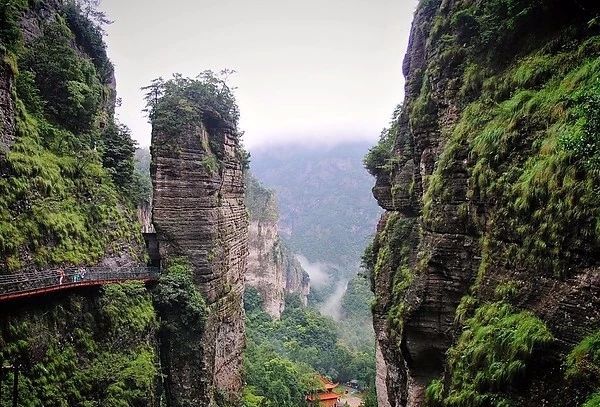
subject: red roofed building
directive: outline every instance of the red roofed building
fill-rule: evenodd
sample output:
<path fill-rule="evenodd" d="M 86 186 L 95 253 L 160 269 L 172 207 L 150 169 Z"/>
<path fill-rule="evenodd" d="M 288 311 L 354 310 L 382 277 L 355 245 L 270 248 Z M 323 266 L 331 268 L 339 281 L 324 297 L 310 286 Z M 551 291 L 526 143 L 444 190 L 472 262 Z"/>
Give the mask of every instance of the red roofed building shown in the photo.
<path fill-rule="evenodd" d="M 309 407 L 337 407 L 341 396 L 332 391 L 339 385 L 334 383 L 323 377 L 319 377 L 319 380 L 322 382 L 324 389 L 314 394 L 308 395 L 306 399 L 308 403 Z"/>

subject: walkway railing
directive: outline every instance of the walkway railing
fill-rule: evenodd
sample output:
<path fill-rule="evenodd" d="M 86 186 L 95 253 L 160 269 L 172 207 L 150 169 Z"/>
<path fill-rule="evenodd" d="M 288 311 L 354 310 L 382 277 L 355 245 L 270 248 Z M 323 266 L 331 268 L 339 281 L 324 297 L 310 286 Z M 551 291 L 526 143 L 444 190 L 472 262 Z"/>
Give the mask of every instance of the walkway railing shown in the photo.
<path fill-rule="evenodd" d="M 81 286 L 94 286 L 131 280 L 144 281 L 153 281 L 159 278 L 159 269 L 152 267 L 126 267 L 118 268 L 96 267 L 79 267 L 48 270 L 36 272 L 0 275 L 0 302 L 30 296 Z"/>

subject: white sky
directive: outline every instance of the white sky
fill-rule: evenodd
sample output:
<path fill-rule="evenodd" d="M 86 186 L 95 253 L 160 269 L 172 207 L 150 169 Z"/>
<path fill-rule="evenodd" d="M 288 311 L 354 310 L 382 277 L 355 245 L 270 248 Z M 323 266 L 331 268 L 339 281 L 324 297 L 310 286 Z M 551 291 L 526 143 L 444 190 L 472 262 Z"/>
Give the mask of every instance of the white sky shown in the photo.
<path fill-rule="evenodd" d="M 160 76 L 167 78 L 176 72 L 192 77 L 206 69 L 220 70 L 224 68 L 234 69 L 238 72 L 232 80 L 241 112 L 240 128 L 245 131 L 245 144 L 251 148 L 273 143 L 304 142 L 337 142 L 341 140 L 375 140 L 388 122 L 394 107 L 403 98 L 403 81 L 401 69 L 416 0 L 146 0 L 103 0 L 102 8 L 115 23 L 107 27 L 109 54 L 116 68 L 118 94 L 123 102 L 118 111 L 120 120 L 131 128 L 135 139 L 144 147 L 150 144 L 150 127 L 142 111 L 144 106 L 141 88 Z"/>

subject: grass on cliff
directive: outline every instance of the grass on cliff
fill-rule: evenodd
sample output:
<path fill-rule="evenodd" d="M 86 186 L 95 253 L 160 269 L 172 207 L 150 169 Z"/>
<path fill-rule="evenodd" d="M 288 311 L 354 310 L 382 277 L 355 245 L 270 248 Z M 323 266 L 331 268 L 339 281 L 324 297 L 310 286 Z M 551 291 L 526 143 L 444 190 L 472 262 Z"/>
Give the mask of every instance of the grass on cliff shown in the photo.
<path fill-rule="evenodd" d="M 489 207 L 486 219 L 473 219 L 494 226 L 478 225 L 488 230 L 486 238 L 506 242 L 502 257 L 513 267 L 527 266 L 564 275 L 570 262 L 583 260 L 582 252 L 592 253 L 599 246 L 600 218 L 595 198 L 600 188 L 600 81 L 600 61 L 595 57 L 600 49 L 597 20 L 580 5 L 544 7 L 539 3 L 522 0 L 492 0 L 484 2 L 465 2 L 454 6 L 450 17 L 443 8 L 424 30 L 429 32 L 428 42 L 430 58 L 424 71 L 416 71 L 408 85 L 418 94 L 406 108 L 410 113 L 411 131 L 422 133 L 435 124 L 437 117 L 432 99 L 452 98 L 462 112 L 457 124 L 443 127 L 441 137 L 448 137 L 434 173 L 422 181 L 426 188 L 423 204 L 424 224 L 434 225 L 444 221 L 443 210 L 457 198 L 448 177 L 455 176 L 457 163 L 463 163 L 470 175 L 467 201 Z M 450 79 L 457 94 L 439 95 L 432 88 L 431 83 Z M 438 8 L 440 1 L 428 1 L 422 5 L 422 12 L 430 12 L 429 7 Z M 591 19 L 577 22 L 581 27 L 568 26 L 569 19 Z M 524 31 L 528 33 L 526 41 L 516 41 Z M 561 23 L 568 29 L 558 30 Z"/>
<path fill-rule="evenodd" d="M 9 272 L 32 266 L 42 267 L 52 264 L 91 264 L 112 251 L 123 251 L 128 246 L 134 247 L 140 244 L 140 237 L 127 192 L 133 185 L 133 159 L 134 145 L 129 134 L 114 124 L 110 112 L 111 90 L 104 84 L 90 59 L 94 55 L 84 56 L 73 47 L 74 35 L 62 15 L 42 24 L 43 35 L 26 45 L 22 40 L 17 22 L 27 7 L 26 2 L 10 1 L 4 3 L 0 11 L 7 28 L 0 33 L 12 46 L 6 51 L 15 62 L 16 88 L 13 98 L 16 106 L 16 143 L 0 161 L 0 272 Z M 86 29 L 82 25 L 79 29 L 80 34 Z"/>
<path fill-rule="evenodd" d="M 435 221 L 436 206 L 448 202 L 452 195 L 447 192 L 445 180 L 458 156 L 467 150 L 472 164 L 471 183 L 474 187 L 469 193 L 470 200 L 492 204 L 494 209 L 488 222 L 494 222 L 493 239 L 520 242 L 508 245 L 506 257 L 508 261 L 560 272 L 582 249 L 588 250 L 599 245 L 600 217 L 595 197 L 600 189 L 600 145 L 598 139 L 600 118 L 600 60 L 588 56 L 598 48 L 598 38 L 594 37 L 573 51 L 550 55 L 540 52 L 524 58 L 504 73 L 483 81 L 481 98 L 468 106 L 454 129 L 437 166 L 424 200 L 425 221 Z"/>
<path fill-rule="evenodd" d="M 519 311 L 506 302 L 486 303 L 476 309 L 474 315 L 465 321 L 465 327 L 457 342 L 448 352 L 449 376 L 448 383 L 436 380 L 428 386 L 427 395 L 429 402 L 434 405 L 465 407 L 492 406 L 501 407 L 510 406 L 510 386 L 524 378 L 529 364 L 536 352 L 553 341 L 553 336 L 542 321 L 527 311 Z"/>
<path fill-rule="evenodd" d="M 567 357 L 565 365 L 566 369 L 566 378 L 576 383 L 584 384 L 597 392 L 589 396 L 589 397 L 582 407 L 596 407 L 600 406 L 600 329 L 584 338 L 572 350 Z"/>
<path fill-rule="evenodd" d="M 387 288 L 392 295 L 388 304 L 383 304 L 376 295 L 372 308 L 378 312 L 386 315 L 389 321 L 394 340 L 400 340 L 404 323 L 403 319 L 409 310 L 405 300 L 405 293 L 413 280 L 415 271 L 410 268 L 410 261 L 411 247 L 413 243 L 416 224 L 414 219 L 404 218 L 397 213 L 392 213 L 387 219 L 383 231 L 376 236 L 374 240 L 366 249 L 362 259 L 363 267 L 370 273 L 372 286 L 376 278 L 387 279 L 388 273 L 391 286 Z"/>

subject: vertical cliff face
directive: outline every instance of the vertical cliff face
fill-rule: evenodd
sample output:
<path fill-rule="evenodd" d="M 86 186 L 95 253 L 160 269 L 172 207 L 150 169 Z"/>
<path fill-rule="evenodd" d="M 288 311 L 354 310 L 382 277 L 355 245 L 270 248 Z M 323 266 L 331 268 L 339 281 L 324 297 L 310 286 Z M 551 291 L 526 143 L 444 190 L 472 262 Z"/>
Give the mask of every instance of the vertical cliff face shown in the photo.
<path fill-rule="evenodd" d="M 298 293 L 305 304 L 310 289 L 308 276 L 290 251 L 283 243 L 279 235 L 278 224 L 279 216 L 276 199 L 274 192 L 267 189 L 254 178 L 250 174 L 247 178 L 247 188 L 246 201 L 250 217 L 249 236 L 249 248 L 248 271 L 246 275 L 246 285 L 257 289 L 262 299 L 264 311 L 276 319 L 280 317 L 285 305 L 285 293 Z"/>
<path fill-rule="evenodd" d="M 181 123 L 165 123 L 162 118 L 172 112 L 179 113 L 185 97 L 167 88 L 161 100 L 154 108 L 152 140 L 153 222 L 156 229 L 161 255 L 165 262 L 177 257 L 184 257 L 191 267 L 194 282 L 207 303 L 208 314 L 200 336 L 186 337 L 185 333 L 171 339 L 170 347 L 189 346 L 197 351 L 189 352 L 187 360 L 172 360 L 166 368 L 171 382 L 177 384 L 172 395 L 172 406 L 188 403 L 203 405 L 214 403 L 220 396 L 235 398 L 242 389 L 241 368 L 244 333 L 242 302 L 247 255 L 247 217 L 244 201 L 244 181 L 238 136 L 234 126 L 215 111 L 211 111 L 202 103 L 195 104 L 199 116 L 183 118 Z M 206 87 L 197 81 L 194 85 L 178 83 L 178 91 L 186 92 L 190 86 Z M 197 103 L 190 98 L 188 103 Z"/>
<path fill-rule="evenodd" d="M 310 293 L 310 279 L 308 274 L 288 247 L 282 244 L 281 256 L 285 278 L 285 290 L 286 294 L 291 294 L 298 295 L 304 306 L 308 306 L 308 296 Z"/>
<path fill-rule="evenodd" d="M 367 168 L 378 178 L 372 194 L 387 212 L 382 216 L 373 245 L 364 258 L 370 266 L 375 294 L 374 321 L 381 357 L 377 363 L 386 370 L 377 382 L 381 402 L 396 406 L 445 405 L 452 406 L 505 405 L 581 405 L 595 388 L 594 379 L 572 366 L 570 374 L 563 370 L 600 327 L 600 271 L 598 223 L 600 206 L 596 193 L 600 180 L 597 174 L 600 87 L 598 6 L 592 2 L 496 0 L 485 2 L 422 0 L 416 12 L 404 66 L 406 97 L 388 129 L 366 158 Z"/>
<path fill-rule="evenodd" d="M 0 2 L 0 275 L 30 273 L 50 268 L 82 266 L 143 266 L 144 256 L 141 235 L 128 194 L 132 172 L 127 163 L 133 156 L 134 143 L 127 134 L 118 130 L 113 118 L 115 87 L 111 63 L 107 58 L 100 27 L 74 2 L 51 0 L 34 1 L 7 0 Z M 19 405 L 134 405 L 157 406 L 156 318 L 150 294 L 142 283 L 126 283 L 97 288 L 73 289 L 2 303 L 0 315 L 0 366 L 19 366 Z M 11 405 L 13 372 L 3 368 L 0 377 L 0 405 Z"/>

